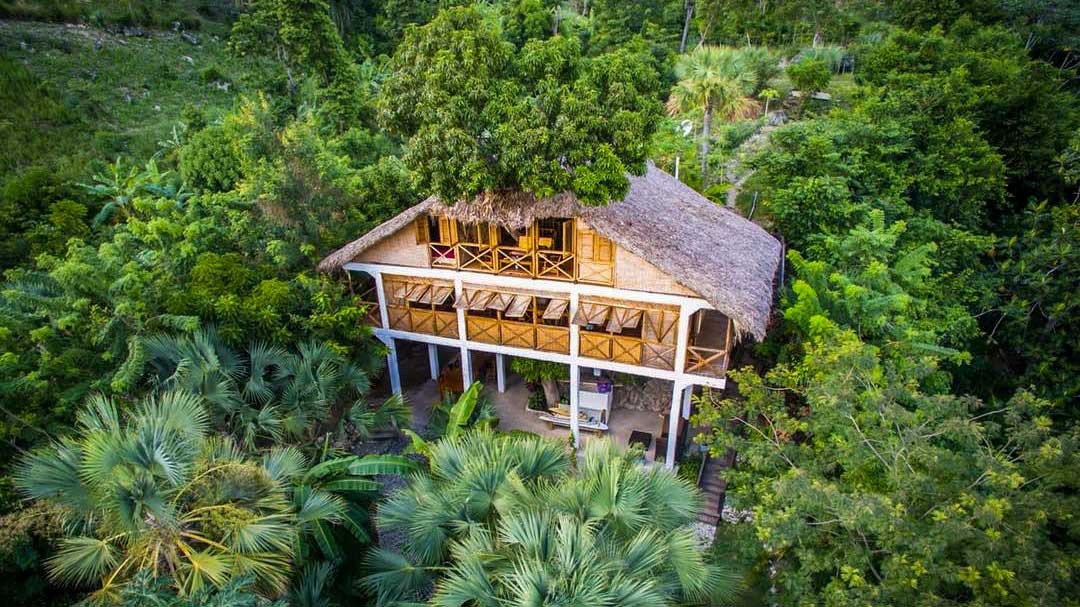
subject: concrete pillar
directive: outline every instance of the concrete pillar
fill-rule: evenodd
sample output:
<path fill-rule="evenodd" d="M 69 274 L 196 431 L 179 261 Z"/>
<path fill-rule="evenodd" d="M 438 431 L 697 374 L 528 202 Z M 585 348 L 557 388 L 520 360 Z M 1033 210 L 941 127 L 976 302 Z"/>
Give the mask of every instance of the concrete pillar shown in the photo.
<path fill-rule="evenodd" d="M 438 355 L 438 346 L 435 344 L 428 344 L 428 354 L 431 379 L 434 380 L 438 380 L 440 369 Z"/>
<path fill-rule="evenodd" d="M 680 409 L 684 398 L 684 394 L 688 391 L 686 387 L 676 381 L 674 384 L 671 405 L 669 413 L 669 423 L 665 459 L 665 468 L 670 469 L 674 467 L 678 438 L 677 434 L 679 425 Z"/>
<path fill-rule="evenodd" d="M 463 346 L 461 348 L 461 365 L 463 377 L 463 388 L 467 389 L 473 382 L 472 364 L 470 352 L 467 347 Z"/>
<path fill-rule="evenodd" d="M 399 395 L 402 393 L 402 389 L 398 364 L 397 354 L 395 340 L 389 337 L 386 342 L 388 347 L 387 360 L 392 392 Z"/>
<path fill-rule="evenodd" d="M 692 399 L 694 391 L 694 386 L 690 385 L 684 390 L 682 402 L 682 415 L 683 419 L 689 420 L 692 412 Z"/>
<path fill-rule="evenodd" d="M 497 386 L 498 393 L 504 393 L 506 389 L 505 364 L 505 356 L 502 354 L 496 354 L 496 364 Z"/>
<path fill-rule="evenodd" d="M 579 386 L 580 374 L 579 367 L 576 363 L 570 365 L 570 426 L 574 441 L 575 446 L 580 446 L 579 421 Z"/>

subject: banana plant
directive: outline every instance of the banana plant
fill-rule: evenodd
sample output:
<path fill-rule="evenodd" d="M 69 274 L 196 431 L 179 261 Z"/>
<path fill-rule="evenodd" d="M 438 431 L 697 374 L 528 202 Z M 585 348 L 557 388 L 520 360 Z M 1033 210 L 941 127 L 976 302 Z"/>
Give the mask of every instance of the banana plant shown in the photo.
<path fill-rule="evenodd" d="M 481 382 L 473 382 L 460 396 L 449 409 L 447 423 L 441 438 L 455 438 L 463 434 L 468 427 L 479 402 L 482 388 Z M 411 451 L 427 456 L 431 455 L 432 442 L 420 436 L 413 431 L 408 429 L 402 430 L 412 440 Z"/>

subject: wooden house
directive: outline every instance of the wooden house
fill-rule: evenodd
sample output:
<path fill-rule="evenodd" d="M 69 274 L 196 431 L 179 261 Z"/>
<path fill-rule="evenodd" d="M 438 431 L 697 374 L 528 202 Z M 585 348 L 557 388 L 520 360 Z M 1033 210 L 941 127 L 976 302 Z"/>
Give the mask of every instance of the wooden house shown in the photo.
<path fill-rule="evenodd" d="M 400 339 L 428 343 L 433 373 L 438 372 L 437 345 L 460 349 L 463 385 L 472 381 L 471 352 L 494 353 L 501 391 L 506 355 L 567 363 L 571 371 L 569 426 L 576 437 L 579 431 L 578 370 L 585 367 L 669 380 L 673 383 L 670 419 L 672 436 L 679 416 L 688 414 L 691 388 L 701 385 L 723 388 L 732 346 L 743 337 L 763 338 L 773 302 L 773 282 L 781 257 L 781 244 L 756 224 L 707 199 L 650 163 L 645 176 L 630 176 L 630 190 L 623 200 L 601 207 L 583 207 L 571 193 L 540 199 L 527 194 L 485 196 L 447 206 L 432 196 L 329 255 L 319 266 L 321 271 L 348 271 L 354 283 L 366 277 L 370 285 L 370 318 L 376 336 L 387 345 L 392 388 L 401 391 L 395 343 Z M 669 465 L 675 443 L 667 444 Z"/>

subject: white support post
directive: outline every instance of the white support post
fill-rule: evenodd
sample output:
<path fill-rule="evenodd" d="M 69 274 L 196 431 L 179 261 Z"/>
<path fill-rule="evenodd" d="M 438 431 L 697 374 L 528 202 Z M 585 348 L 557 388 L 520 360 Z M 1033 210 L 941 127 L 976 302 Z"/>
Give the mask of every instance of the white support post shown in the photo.
<path fill-rule="evenodd" d="M 497 387 L 497 391 L 500 393 L 504 393 L 506 389 L 505 364 L 505 356 L 502 354 L 496 354 L 496 365 Z"/>
<path fill-rule="evenodd" d="M 470 352 L 467 346 L 466 312 L 464 308 L 456 307 L 458 326 L 458 340 L 460 347 L 461 366 L 463 378 L 463 386 L 466 390 L 473 381 L 472 364 Z M 463 293 L 463 287 L 461 278 L 454 278 L 455 302 L 462 301 Z"/>
<path fill-rule="evenodd" d="M 580 327 L 573 322 L 578 310 L 579 304 L 579 296 L 577 292 L 571 292 L 569 299 L 569 317 L 570 321 L 569 332 L 569 356 L 576 359 L 579 355 L 579 341 Z"/>
<path fill-rule="evenodd" d="M 463 349 L 467 340 L 466 317 L 466 311 L 462 308 L 456 307 L 458 330 L 458 339 Z M 455 301 L 455 305 L 462 300 L 463 294 L 463 288 L 461 279 L 454 279 Z"/>
<path fill-rule="evenodd" d="M 382 276 L 382 272 L 373 272 L 376 285 L 377 299 L 380 310 L 380 320 L 383 329 L 389 329 L 388 313 Z"/>
<path fill-rule="evenodd" d="M 463 386 L 466 390 L 473 382 L 473 378 L 471 355 L 470 350 L 465 346 L 461 346 L 461 366 L 463 378 Z"/>
<path fill-rule="evenodd" d="M 680 414 L 680 407 L 688 387 L 676 381 L 673 388 L 672 400 L 669 415 L 669 421 L 665 460 L 665 468 L 670 469 L 674 468 L 676 451 L 678 439 L 677 435 L 678 431 Z"/>
<path fill-rule="evenodd" d="M 574 442 L 575 447 L 580 447 L 579 420 L 579 389 L 580 373 L 579 366 L 573 362 L 570 366 L 570 427 Z"/>
<path fill-rule="evenodd" d="M 680 375 L 685 373 L 687 351 L 689 336 L 689 325 L 691 313 L 685 305 L 680 307 L 680 313 L 678 321 L 676 349 L 675 354 L 675 373 Z"/>
<path fill-rule="evenodd" d="M 428 343 L 428 354 L 431 379 L 434 380 L 438 380 L 440 369 L 438 355 L 438 346 L 432 343 Z"/>
<path fill-rule="evenodd" d="M 389 338 L 386 343 L 388 348 L 387 359 L 388 369 L 390 377 L 391 387 L 392 392 L 399 395 L 402 393 L 402 389 L 399 371 L 395 339 Z"/>

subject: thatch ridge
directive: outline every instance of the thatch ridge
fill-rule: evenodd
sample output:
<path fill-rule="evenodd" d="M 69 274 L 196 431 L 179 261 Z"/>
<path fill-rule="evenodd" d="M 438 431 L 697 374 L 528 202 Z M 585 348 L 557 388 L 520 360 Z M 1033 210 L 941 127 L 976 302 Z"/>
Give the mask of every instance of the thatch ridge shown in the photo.
<path fill-rule="evenodd" d="M 623 200 L 601 207 L 582 206 L 571 192 L 540 199 L 528 193 L 492 193 L 450 206 L 432 197 L 410 208 L 327 257 L 318 265 L 321 271 L 338 270 L 364 250 L 397 231 L 421 214 L 429 211 L 447 215 L 465 222 L 492 222 L 514 230 L 530 225 L 534 219 L 550 217 L 578 217 L 626 250 L 650 262 L 685 287 L 698 294 L 731 319 L 740 335 L 752 335 L 759 340 L 764 337 L 773 299 L 773 282 L 782 254 L 781 244 L 763 229 L 740 215 L 709 200 L 650 162 L 644 176 L 629 176 L 630 188 Z"/>

